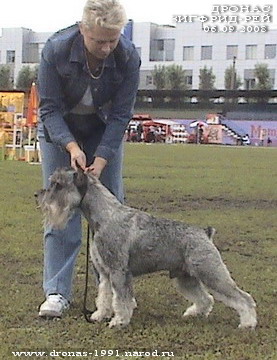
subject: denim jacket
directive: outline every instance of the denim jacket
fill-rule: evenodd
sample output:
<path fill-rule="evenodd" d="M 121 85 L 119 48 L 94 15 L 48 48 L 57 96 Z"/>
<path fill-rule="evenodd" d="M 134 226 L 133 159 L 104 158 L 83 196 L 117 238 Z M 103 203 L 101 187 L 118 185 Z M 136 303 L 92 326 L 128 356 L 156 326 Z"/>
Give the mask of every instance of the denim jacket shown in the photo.
<path fill-rule="evenodd" d="M 95 154 L 108 160 L 114 155 L 121 142 L 128 123 L 132 116 L 139 80 L 140 59 L 134 45 L 122 34 L 116 48 L 107 58 L 102 76 L 98 79 L 92 79 L 87 68 L 83 38 L 79 31 L 79 26 L 77 24 L 60 31 L 50 37 L 43 48 L 39 72 L 38 84 L 40 101 L 40 116 L 39 133 L 44 126 L 44 134 L 50 141 L 63 147 L 75 139 L 66 122 L 66 115 L 79 103 L 88 87 L 91 87 L 95 112 L 106 125 L 104 134 Z"/>

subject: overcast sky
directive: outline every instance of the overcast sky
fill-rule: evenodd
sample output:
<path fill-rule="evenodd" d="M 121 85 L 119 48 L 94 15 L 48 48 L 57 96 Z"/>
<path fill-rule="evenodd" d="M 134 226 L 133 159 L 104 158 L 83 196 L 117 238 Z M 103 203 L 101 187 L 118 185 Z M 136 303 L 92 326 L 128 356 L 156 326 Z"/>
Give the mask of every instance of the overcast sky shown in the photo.
<path fill-rule="evenodd" d="M 70 25 L 80 20 L 85 0 L 7 0 L 1 2 L 0 13 L 0 28 L 13 27 L 24 27 L 29 28 L 35 31 L 41 31 L 52 32 Z M 125 7 L 128 18 L 132 18 L 136 22 L 149 21 L 160 24 L 172 24 L 172 19 L 173 15 L 205 15 L 210 17 L 214 5 L 227 5 L 231 6 L 238 5 L 248 5 L 261 8 L 266 5 L 271 5 L 274 10 L 270 13 L 273 17 L 273 22 L 267 24 L 270 29 L 277 29 L 277 4 L 273 6 L 273 0 L 257 2 L 253 0 L 246 1 L 236 0 L 228 2 L 224 1 L 198 0 L 185 1 L 183 0 L 120 0 Z M 237 14 L 233 12 L 234 15 L 239 15 Z"/>

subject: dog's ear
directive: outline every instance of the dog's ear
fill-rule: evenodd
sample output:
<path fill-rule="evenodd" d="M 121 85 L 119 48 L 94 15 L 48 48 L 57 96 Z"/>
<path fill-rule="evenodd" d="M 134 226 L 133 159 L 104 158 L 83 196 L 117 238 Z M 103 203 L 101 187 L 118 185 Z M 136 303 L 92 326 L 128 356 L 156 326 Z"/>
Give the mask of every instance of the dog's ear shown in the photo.
<path fill-rule="evenodd" d="M 82 169 L 78 169 L 74 174 L 73 180 L 75 185 L 80 193 L 82 197 L 84 196 L 87 190 L 88 185 L 88 181 L 87 176 Z"/>
<path fill-rule="evenodd" d="M 209 238 L 210 239 L 212 240 L 214 235 L 216 232 L 215 228 L 214 228 L 210 226 L 208 226 L 208 227 L 204 229 L 206 233 Z"/>

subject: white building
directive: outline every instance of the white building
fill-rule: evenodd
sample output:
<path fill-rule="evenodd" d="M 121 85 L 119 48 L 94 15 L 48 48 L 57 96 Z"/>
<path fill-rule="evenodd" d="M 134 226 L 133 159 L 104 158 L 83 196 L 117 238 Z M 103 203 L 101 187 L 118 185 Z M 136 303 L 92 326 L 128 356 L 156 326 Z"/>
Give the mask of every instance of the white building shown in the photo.
<path fill-rule="evenodd" d="M 199 70 L 205 66 L 212 69 L 216 78 L 215 85 L 216 89 L 224 89 L 224 77 L 226 68 L 231 65 L 235 65 L 236 70 L 243 83 L 242 89 L 251 89 L 255 86 L 254 68 L 257 63 L 266 63 L 270 71 L 270 76 L 274 89 L 277 89 L 276 71 L 277 67 L 277 30 L 270 30 L 263 32 L 262 26 L 253 26 L 246 32 L 242 32 L 243 27 L 236 26 L 236 31 L 230 32 L 205 32 L 201 22 L 183 23 L 176 23 L 176 26 L 170 25 L 159 25 L 147 22 L 148 23 L 130 23 L 126 30 L 139 51 L 142 60 L 140 89 L 154 89 L 152 74 L 155 65 L 170 65 L 174 63 L 182 66 L 186 73 L 186 83 L 190 89 L 199 89 Z M 36 33 L 29 29 L 20 28 L 3 29 L 0 39 L 0 64 L 9 64 L 13 71 L 15 80 L 20 69 L 24 65 L 36 65 L 39 61 L 40 54 L 44 44 L 51 33 Z"/>
<path fill-rule="evenodd" d="M 28 65 L 33 67 L 38 65 L 40 57 L 41 51 L 46 41 L 51 34 L 52 33 L 41 33 L 35 32 L 29 29 L 23 28 L 2 28 L 2 34 L 0 37 L 0 66 L 5 64 L 9 65 L 11 70 L 12 80 L 15 85 L 17 76 L 19 72 L 22 67 Z"/>
<path fill-rule="evenodd" d="M 266 32 L 241 32 L 237 31 L 229 33 L 217 32 L 205 32 L 202 28 L 202 23 L 198 22 L 192 23 L 177 23 L 176 26 L 163 26 L 150 23 L 135 23 L 133 26 L 133 40 L 141 56 L 142 61 L 141 82 L 140 87 L 146 89 L 154 89 L 151 73 L 155 65 L 169 65 L 174 63 L 182 66 L 186 73 L 186 81 L 188 88 L 195 89 L 199 89 L 199 70 L 205 66 L 212 67 L 214 75 L 216 76 L 215 87 L 218 89 L 224 89 L 224 78 L 226 68 L 232 65 L 235 57 L 235 68 L 243 83 L 242 89 L 252 89 L 255 83 L 254 70 L 255 64 L 259 63 L 263 63 L 267 64 L 270 71 L 270 76 L 274 89 L 277 89 L 277 76 L 276 72 L 277 66 L 277 30 L 270 30 Z M 261 27 L 256 27 L 255 30 L 261 30 Z"/>

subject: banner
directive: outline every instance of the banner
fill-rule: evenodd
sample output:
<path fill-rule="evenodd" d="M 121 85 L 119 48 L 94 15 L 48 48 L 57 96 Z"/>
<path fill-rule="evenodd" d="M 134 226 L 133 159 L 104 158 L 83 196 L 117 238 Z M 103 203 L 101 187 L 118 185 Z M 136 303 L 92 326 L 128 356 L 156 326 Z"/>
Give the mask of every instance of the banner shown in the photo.
<path fill-rule="evenodd" d="M 204 136 L 207 136 L 208 142 L 208 143 L 213 144 L 222 144 L 222 126 L 220 125 L 209 125 L 204 131 Z"/>
<path fill-rule="evenodd" d="M 23 113 L 24 105 L 24 92 L 14 91 L 0 91 L 0 126 L 4 123 L 13 123 L 14 115 L 16 113 Z"/>

